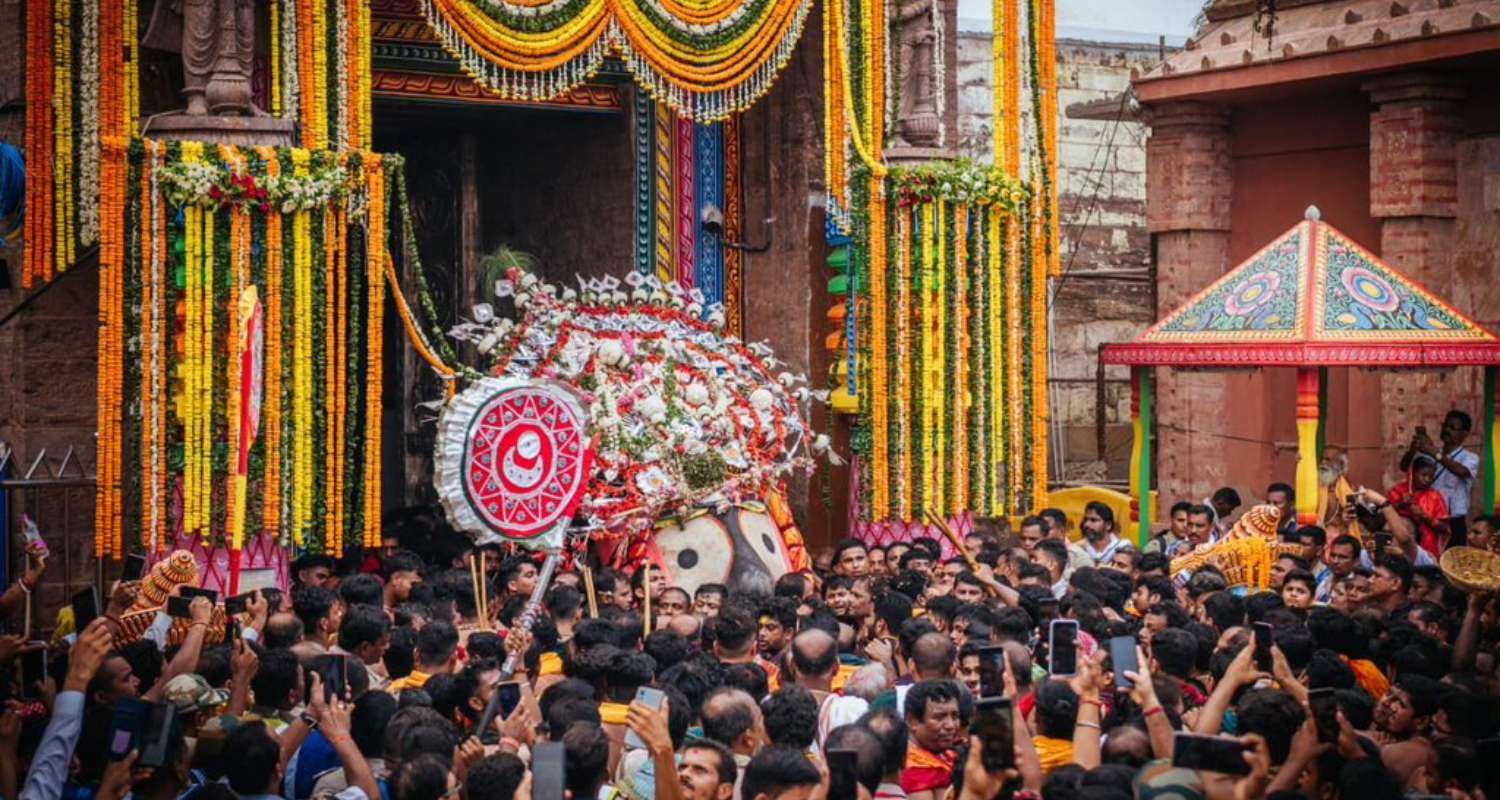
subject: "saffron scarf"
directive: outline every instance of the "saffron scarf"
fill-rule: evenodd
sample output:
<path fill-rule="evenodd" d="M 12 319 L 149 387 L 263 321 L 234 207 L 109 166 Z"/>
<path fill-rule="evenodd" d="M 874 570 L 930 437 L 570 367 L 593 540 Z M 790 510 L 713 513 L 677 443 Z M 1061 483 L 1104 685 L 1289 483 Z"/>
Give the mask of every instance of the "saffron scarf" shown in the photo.
<path fill-rule="evenodd" d="M 1381 699 L 1389 689 L 1390 684 L 1387 678 L 1374 663 L 1364 659 L 1351 659 L 1346 656 L 1339 657 L 1354 672 L 1357 683 L 1377 701 Z"/>
<path fill-rule="evenodd" d="M 1057 768 L 1073 762 L 1074 758 L 1073 744 L 1071 740 L 1058 739 L 1041 736 L 1033 737 L 1033 743 L 1038 755 L 1043 776 Z"/>
<path fill-rule="evenodd" d="M 909 794 L 946 787 L 951 784 L 956 757 L 952 752 L 933 753 L 922 748 L 913 743 L 909 749 L 905 766 L 900 777 L 901 788 Z"/>
<path fill-rule="evenodd" d="M 599 708 L 602 724 L 625 725 L 628 711 L 628 704 L 605 702 L 600 704 Z"/>

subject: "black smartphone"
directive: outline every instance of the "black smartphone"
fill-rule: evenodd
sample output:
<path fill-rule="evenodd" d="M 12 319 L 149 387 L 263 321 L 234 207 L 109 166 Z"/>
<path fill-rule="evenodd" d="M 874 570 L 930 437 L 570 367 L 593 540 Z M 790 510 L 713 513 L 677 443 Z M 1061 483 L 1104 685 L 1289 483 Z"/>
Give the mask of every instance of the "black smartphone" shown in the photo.
<path fill-rule="evenodd" d="M 323 680 L 325 700 L 330 700 L 336 697 L 341 699 L 345 697 L 348 692 L 348 665 L 347 656 L 340 654 L 333 654 L 329 657 L 333 660 L 325 669 Z"/>
<path fill-rule="evenodd" d="M 137 766 L 151 768 L 161 767 L 167 764 L 171 755 L 171 733 L 176 720 L 176 705 L 170 702 L 151 703 L 148 709 L 145 726 L 140 737 L 140 754 L 137 761 Z"/>
<path fill-rule="evenodd" d="M 1273 639 L 1273 628 L 1269 623 L 1257 622 L 1254 626 L 1254 666 L 1259 671 L 1269 673 L 1273 671 L 1274 662 L 1272 653 Z"/>
<path fill-rule="evenodd" d="M 1318 742 L 1329 743 L 1337 742 L 1339 734 L 1339 726 L 1337 720 L 1338 707 L 1334 688 L 1318 688 L 1308 691 L 1308 699 L 1317 730 Z"/>
<path fill-rule="evenodd" d="M 251 592 L 224 598 L 224 613 L 228 616 L 233 616 L 247 612 L 249 599 L 255 594 Z"/>
<path fill-rule="evenodd" d="M 828 748 L 826 753 L 830 779 L 828 800 L 856 800 L 858 793 L 857 786 L 858 780 L 857 775 L 858 751 L 854 749 L 836 748 Z"/>
<path fill-rule="evenodd" d="M 1245 748 L 1237 738 L 1198 735 L 1178 732 L 1174 737 L 1173 766 L 1186 769 L 1207 771 L 1233 775 L 1243 775 L 1250 773 L 1250 765 L 1244 758 Z"/>
<path fill-rule="evenodd" d="M 500 717 L 504 719 L 510 716 L 521 701 L 521 684 L 517 682 L 509 682 L 496 685 L 495 691 L 499 694 L 500 710 Z"/>
<path fill-rule="evenodd" d="M 39 684 L 47 678 L 47 649 L 40 643 L 33 643 L 21 652 L 20 669 L 21 697 L 28 699 L 41 699 L 41 692 Z"/>
<path fill-rule="evenodd" d="M 1075 675 L 1077 671 L 1077 640 L 1078 624 L 1076 620 L 1054 619 L 1049 625 L 1049 675 L 1056 677 L 1063 677 Z"/>
<path fill-rule="evenodd" d="M 564 800 L 564 762 L 565 756 L 564 747 L 561 742 L 543 742 L 535 745 L 532 751 L 532 800 Z"/>
<path fill-rule="evenodd" d="M 1393 542 L 1393 534 L 1386 532 L 1378 532 L 1373 534 L 1374 550 L 1374 555 L 1378 556 L 1385 553 Z"/>
<path fill-rule="evenodd" d="M 1014 766 L 1014 735 L 1012 703 L 1008 697 L 986 697 L 980 699 L 976 705 L 975 715 L 970 727 L 971 732 L 980 738 L 983 748 L 981 752 L 982 763 L 988 772 L 998 773 Z"/>
<path fill-rule="evenodd" d="M 181 586 L 178 590 L 179 596 L 185 597 L 190 599 L 194 597 L 201 596 L 206 597 L 213 604 L 217 604 L 218 600 L 218 592 L 211 590 L 198 587 L 186 586 Z"/>
<path fill-rule="evenodd" d="M 70 603 L 74 617 L 75 630 L 80 634 L 100 615 L 101 604 L 97 588 L 92 586 L 73 594 Z"/>
<path fill-rule="evenodd" d="M 134 698 L 125 698 L 118 701 L 115 707 L 111 724 L 111 731 L 107 755 L 110 761 L 123 760 L 130 752 L 136 748 L 148 714 L 148 705 Z"/>
<path fill-rule="evenodd" d="M 241 639 L 241 629 L 240 624 L 237 620 L 230 618 L 225 621 L 225 642 L 233 642 Z"/>
<path fill-rule="evenodd" d="M 1004 693 L 1004 677 L 1006 670 L 1006 658 L 1004 649 L 1002 645 L 988 645 L 979 648 L 978 652 L 980 676 L 981 697 L 1001 697 Z"/>
<path fill-rule="evenodd" d="M 1109 649 L 1114 679 L 1114 685 L 1118 688 L 1128 690 L 1134 687 L 1134 682 L 1124 674 L 1127 672 L 1138 673 L 1140 668 L 1137 655 L 1137 642 L 1134 637 L 1122 636 L 1109 639 Z"/>
<path fill-rule="evenodd" d="M 133 553 L 126 557 L 123 563 L 120 581 L 124 582 L 140 580 L 145 572 L 146 564 L 146 559 L 144 555 Z"/>
<path fill-rule="evenodd" d="M 191 608 L 192 598 L 183 596 L 169 596 L 167 599 L 166 610 L 169 616 L 176 618 L 191 619 Z"/>

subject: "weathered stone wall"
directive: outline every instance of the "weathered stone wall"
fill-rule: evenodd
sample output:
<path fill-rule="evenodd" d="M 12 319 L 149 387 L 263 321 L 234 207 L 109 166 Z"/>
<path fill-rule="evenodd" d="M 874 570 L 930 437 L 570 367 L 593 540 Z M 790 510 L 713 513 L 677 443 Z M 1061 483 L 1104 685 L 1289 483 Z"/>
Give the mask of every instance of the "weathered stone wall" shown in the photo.
<path fill-rule="evenodd" d="M 1068 118 L 1068 106 L 1116 99 L 1128 87 L 1132 69 L 1144 70 L 1161 58 L 1158 46 L 1062 39 L 1058 43 L 1059 177 L 1064 278 L 1058 282 L 1053 307 L 1053 355 L 1050 375 L 1052 416 L 1058 422 L 1051 445 L 1064 460 L 1062 480 L 1128 481 L 1130 434 L 1128 370 L 1117 367 L 1105 371 L 1101 382 L 1097 358 L 1100 345 L 1130 339 L 1155 319 L 1154 294 L 1150 268 L 1150 239 L 1145 226 L 1145 126 L 1138 122 Z M 959 36 L 960 128 L 965 156 L 989 161 L 992 118 L 991 40 L 988 32 L 965 31 Z"/>
<path fill-rule="evenodd" d="M 91 264 L 61 277 L 54 287 L 0 329 L 0 446 L 13 448 L 26 465 L 13 467 L 11 477 L 20 477 L 34 456 L 45 449 L 55 467 L 72 445 L 91 475 L 93 471 L 95 426 L 97 271 Z M 64 489 L 15 490 L 10 495 L 13 515 L 24 511 L 35 519 L 50 544 L 53 554 L 37 600 L 37 626 L 50 629 L 51 619 L 42 614 L 63 604 L 73 588 L 87 583 L 93 573 L 93 490 L 89 485 Z M 0 52 L 13 54 L 11 66 L 0 71 L 0 138 L 20 148 L 24 140 L 24 73 L 19 64 L 25 51 L 23 3 L 18 0 L 0 0 Z M 7 277 L 0 290 L 0 318 L 9 314 L 30 293 L 21 288 L 21 241 L 9 245 L 0 242 L 0 260 Z M 17 575 L 22 563 L 17 559 L 8 565 L 11 576 Z"/>

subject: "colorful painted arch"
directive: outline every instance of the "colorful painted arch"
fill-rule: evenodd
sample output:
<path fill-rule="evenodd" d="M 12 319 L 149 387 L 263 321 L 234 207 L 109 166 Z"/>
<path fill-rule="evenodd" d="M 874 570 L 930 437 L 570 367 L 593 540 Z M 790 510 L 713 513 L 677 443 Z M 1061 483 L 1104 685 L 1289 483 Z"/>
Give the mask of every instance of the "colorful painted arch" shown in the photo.
<path fill-rule="evenodd" d="M 1310 522 L 1316 513 L 1317 467 L 1322 448 L 1327 367 L 1346 366 L 1389 369 L 1476 366 L 1485 367 L 1485 411 L 1484 506 L 1493 512 L 1500 489 L 1500 463 L 1495 454 L 1500 437 L 1496 417 L 1496 398 L 1500 380 L 1500 338 L 1327 223 L 1312 206 L 1305 219 L 1162 318 L 1133 341 L 1105 346 L 1102 361 L 1132 367 L 1133 450 L 1131 484 L 1136 507 L 1151 491 L 1152 386 L 1151 366 L 1208 369 L 1294 367 L 1298 374 L 1297 412 L 1299 455 L 1296 485 L 1299 521 Z M 1133 522 L 1142 545 L 1149 536 L 1150 513 L 1136 513 Z"/>

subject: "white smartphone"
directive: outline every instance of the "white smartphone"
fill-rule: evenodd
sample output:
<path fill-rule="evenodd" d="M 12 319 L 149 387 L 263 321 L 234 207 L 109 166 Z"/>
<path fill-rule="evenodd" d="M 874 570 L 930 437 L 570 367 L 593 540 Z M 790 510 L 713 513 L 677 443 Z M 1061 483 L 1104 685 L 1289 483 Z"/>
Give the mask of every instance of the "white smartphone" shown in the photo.
<path fill-rule="evenodd" d="M 648 687 L 639 687 L 636 694 L 635 698 L 656 710 L 660 710 L 665 696 L 661 690 Z M 636 734 L 633 730 L 628 730 L 626 738 L 626 746 L 635 749 L 643 749 L 647 746 Z"/>

